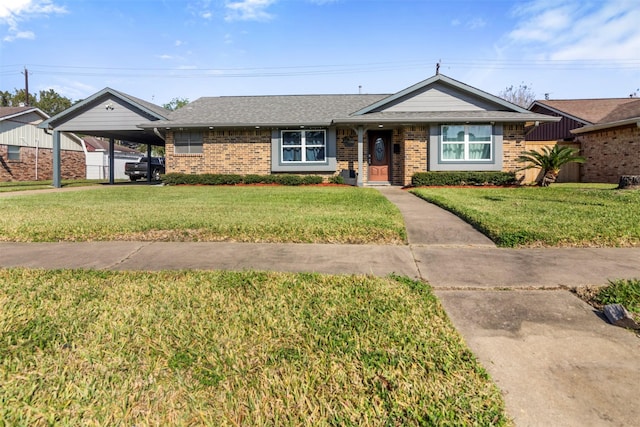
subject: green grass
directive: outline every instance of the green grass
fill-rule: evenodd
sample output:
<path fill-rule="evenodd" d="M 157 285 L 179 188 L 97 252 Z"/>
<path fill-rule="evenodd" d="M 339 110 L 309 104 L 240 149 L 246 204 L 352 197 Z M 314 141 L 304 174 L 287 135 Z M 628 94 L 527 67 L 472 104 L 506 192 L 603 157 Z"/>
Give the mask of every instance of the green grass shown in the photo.
<path fill-rule="evenodd" d="M 640 315 L 640 279 L 634 280 L 618 280 L 610 282 L 608 286 L 601 288 L 595 296 L 595 300 L 601 305 L 614 304 L 621 304 L 629 311 Z"/>
<path fill-rule="evenodd" d="M 421 188 L 413 190 L 416 195 L 453 212 L 473 225 L 499 245 L 506 247 L 529 246 L 622 247 L 640 247 L 640 191 L 626 190 L 615 190 L 613 185 L 591 185 L 573 184 L 569 185 L 556 185 L 548 188 L 532 187 L 494 189 L 456 188 Z"/>
<path fill-rule="evenodd" d="M 350 187 L 287 187 L 123 186 L 110 188 L 88 189 L 83 191 L 30 195 L 0 198 L 0 241 L 95 241 L 114 240 L 278 242 L 333 243 L 404 243 L 406 239 L 403 219 L 398 209 L 375 190 Z"/>
<path fill-rule="evenodd" d="M 351 425 L 509 425 L 500 394 L 450 323 L 428 285 L 408 279 L 249 272 L 125 272 L 7 269 L 0 271 L 0 424 L 5 425 Z"/>
<path fill-rule="evenodd" d="M 8 192 L 23 191 L 43 189 L 48 189 L 52 188 L 52 180 L 44 180 L 42 181 L 22 181 L 0 182 L 0 193 Z M 63 188 L 68 187 L 89 186 L 94 185 L 98 185 L 105 182 L 104 180 L 95 180 L 80 179 L 76 180 L 66 180 L 62 181 L 61 185 Z"/>

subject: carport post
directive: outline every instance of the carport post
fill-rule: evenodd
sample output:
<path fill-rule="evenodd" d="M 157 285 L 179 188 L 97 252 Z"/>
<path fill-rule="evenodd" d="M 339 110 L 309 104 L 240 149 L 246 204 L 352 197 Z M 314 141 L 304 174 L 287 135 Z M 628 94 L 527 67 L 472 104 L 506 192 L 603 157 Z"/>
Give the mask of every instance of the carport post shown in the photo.
<path fill-rule="evenodd" d="M 53 164 L 53 178 L 52 176 L 53 183 L 54 188 L 61 188 L 61 154 L 60 135 L 60 131 L 53 131 L 53 137 L 52 135 L 53 144 L 52 148 Z"/>
<path fill-rule="evenodd" d="M 147 169 L 147 182 L 151 184 L 152 179 L 151 174 L 152 174 L 151 163 L 151 155 L 152 153 L 151 144 L 147 144 L 147 158 L 148 162 Z"/>
<path fill-rule="evenodd" d="M 114 138 L 110 138 L 109 141 L 109 166 L 110 164 L 109 173 L 109 185 L 113 185 L 115 180 L 114 179 L 115 173 L 114 168 L 115 170 L 115 164 L 114 157 L 115 159 L 114 148 Z"/>

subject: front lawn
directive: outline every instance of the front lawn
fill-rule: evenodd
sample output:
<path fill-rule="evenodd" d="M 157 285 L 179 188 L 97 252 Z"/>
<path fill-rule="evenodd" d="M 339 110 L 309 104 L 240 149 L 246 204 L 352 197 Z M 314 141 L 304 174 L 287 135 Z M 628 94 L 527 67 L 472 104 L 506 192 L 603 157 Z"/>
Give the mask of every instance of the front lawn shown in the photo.
<path fill-rule="evenodd" d="M 402 244 L 407 239 L 403 220 L 399 210 L 376 190 L 347 187 L 277 187 L 195 186 L 191 187 L 149 186 L 116 186 L 112 188 L 0 198 L 0 241 L 69 241 L 114 240 L 280 242 L 327 243 L 381 243 Z"/>
<path fill-rule="evenodd" d="M 126 272 L 8 269 L 0 270 L 0 425 L 457 425 L 509 425 L 500 394 L 453 327 L 428 286 L 408 279 L 249 272 Z"/>
<path fill-rule="evenodd" d="M 52 189 L 52 180 L 45 180 L 43 181 L 22 181 L 0 182 L 0 193 L 44 189 Z M 98 185 L 105 182 L 102 180 L 98 180 L 79 179 L 75 180 L 66 180 L 62 181 L 61 185 L 63 188 L 72 187 Z"/>
<path fill-rule="evenodd" d="M 453 212 L 473 225 L 499 245 L 506 247 L 529 246 L 626 247 L 640 246 L 640 191 L 614 189 L 615 185 L 596 185 L 560 184 L 547 188 L 533 187 L 511 188 L 422 188 L 411 190 L 414 194 Z"/>

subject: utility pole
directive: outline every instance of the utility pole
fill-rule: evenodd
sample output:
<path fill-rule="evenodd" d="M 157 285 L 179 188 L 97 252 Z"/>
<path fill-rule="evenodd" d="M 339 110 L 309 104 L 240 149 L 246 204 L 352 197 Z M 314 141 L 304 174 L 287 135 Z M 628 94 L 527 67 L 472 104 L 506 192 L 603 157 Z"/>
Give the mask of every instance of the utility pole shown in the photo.
<path fill-rule="evenodd" d="M 26 67 L 25 67 L 23 73 L 25 77 L 25 95 L 26 99 L 25 102 L 25 106 L 29 106 L 29 96 L 28 77 L 28 71 Z"/>

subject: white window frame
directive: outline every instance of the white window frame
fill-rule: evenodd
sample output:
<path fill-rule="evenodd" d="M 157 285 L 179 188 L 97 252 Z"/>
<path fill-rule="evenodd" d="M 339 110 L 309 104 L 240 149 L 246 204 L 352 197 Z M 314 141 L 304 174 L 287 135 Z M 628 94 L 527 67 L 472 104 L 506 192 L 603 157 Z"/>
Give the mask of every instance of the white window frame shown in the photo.
<path fill-rule="evenodd" d="M 494 152 L 494 140 L 495 142 L 493 127 L 490 123 L 475 123 L 473 124 L 445 124 L 441 125 L 441 131 L 440 158 L 442 162 L 461 163 L 461 162 L 468 163 L 478 162 L 487 163 L 493 162 Z M 474 126 L 486 126 L 490 128 L 490 141 L 469 141 L 469 128 Z M 460 126 L 464 128 L 464 141 L 445 141 L 444 138 L 445 133 L 443 128 L 453 126 Z M 489 158 L 474 159 L 470 158 L 470 144 L 478 144 L 489 145 Z M 444 153 L 445 145 L 459 145 L 463 143 L 463 158 L 459 159 L 455 159 L 445 158 Z"/>
<path fill-rule="evenodd" d="M 284 164 L 323 164 L 327 162 L 327 134 L 325 129 L 289 129 L 287 130 L 282 130 L 280 134 L 280 150 L 281 162 Z M 313 133 L 321 132 L 323 136 L 323 144 L 306 144 L 306 133 L 308 132 L 315 132 Z M 324 151 L 324 155 L 322 160 L 307 160 L 307 148 L 322 148 Z M 284 145 L 284 134 L 287 133 L 300 133 L 300 145 Z M 301 160 L 285 160 L 285 148 L 300 148 L 301 152 Z"/>
<path fill-rule="evenodd" d="M 182 131 L 174 133 L 174 154 L 182 155 L 193 154 L 203 154 L 204 138 L 203 132 L 193 131 Z M 179 147 L 185 149 L 187 150 L 183 151 L 178 149 Z M 198 134 L 199 138 L 194 137 Z"/>
<path fill-rule="evenodd" d="M 7 147 L 7 160 L 10 161 L 14 161 L 19 162 L 21 159 L 21 146 L 17 146 L 9 145 Z"/>

